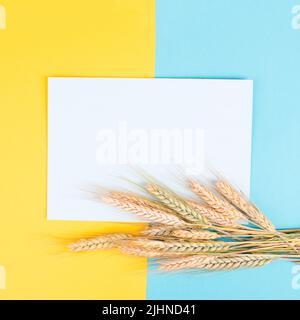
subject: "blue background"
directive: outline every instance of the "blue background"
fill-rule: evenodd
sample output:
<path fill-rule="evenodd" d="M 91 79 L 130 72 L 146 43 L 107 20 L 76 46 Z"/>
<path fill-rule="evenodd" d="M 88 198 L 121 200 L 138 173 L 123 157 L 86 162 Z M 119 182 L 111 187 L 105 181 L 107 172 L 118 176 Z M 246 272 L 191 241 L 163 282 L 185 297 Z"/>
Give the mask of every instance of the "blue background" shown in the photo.
<path fill-rule="evenodd" d="M 278 227 L 293 227 L 300 226 L 300 170 L 299 166 L 300 152 L 300 30 L 293 29 L 291 25 L 293 6 L 300 4 L 299 0 L 156 0 L 156 77 L 242 78 L 254 80 L 254 102 L 251 197 L 268 215 Z M 177 274 L 165 275 L 149 272 L 147 299 L 269 299 L 273 298 L 290 299 L 300 298 L 300 291 L 292 288 L 292 265 L 286 262 L 277 262 L 260 269 L 244 270 L 226 273 L 202 274 Z M 239 121 L 238 113 L 235 121 Z"/>

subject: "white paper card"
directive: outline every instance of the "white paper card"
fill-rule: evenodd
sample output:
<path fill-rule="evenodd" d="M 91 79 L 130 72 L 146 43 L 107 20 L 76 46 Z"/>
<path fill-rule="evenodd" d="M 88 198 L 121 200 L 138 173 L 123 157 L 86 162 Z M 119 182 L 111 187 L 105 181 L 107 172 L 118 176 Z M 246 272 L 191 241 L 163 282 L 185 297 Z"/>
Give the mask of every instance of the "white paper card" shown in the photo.
<path fill-rule="evenodd" d="M 246 80 L 162 79 L 78 78 L 49 78 L 48 87 L 48 219 L 63 220 L 137 221 L 136 217 L 96 201 L 88 193 L 96 185 L 117 189 L 128 188 L 136 189 L 123 179 L 136 180 L 136 168 L 142 169 L 163 180 L 167 184 L 179 182 L 173 176 L 177 169 L 186 174 L 201 173 L 205 163 L 219 172 L 235 183 L 248 195 L 250 184 L 252 110 L 252 81 Z"/>

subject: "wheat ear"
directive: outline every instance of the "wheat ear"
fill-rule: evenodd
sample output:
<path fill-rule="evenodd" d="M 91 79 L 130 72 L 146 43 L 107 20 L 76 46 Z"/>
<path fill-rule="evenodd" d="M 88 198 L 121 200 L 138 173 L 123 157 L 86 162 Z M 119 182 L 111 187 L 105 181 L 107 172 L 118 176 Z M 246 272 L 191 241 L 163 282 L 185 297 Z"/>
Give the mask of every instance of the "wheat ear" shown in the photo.
<path fill-rule="evenodd" d="M 203 205 L 193 200 L 188 200 L 189 205 L 195 210 L 197 211 L 208 220 L 212 223 L 218 225 L 222 226 L 235 227 L 239 226 L 239 225 L 236 220 L 223 214 L 216 211 L 210 207 L 206 205 Z"/>
<path fill-rule="evenodd" d="M 169 208 L 175 211 L 181 216 L 188 221 L 206 225 L 208 224 L 208 221 L 203 217 L 196 211 L 189 206 L 184 200 L 180 198 L 172 192 L 156 184 L 148 184 L 145 188 L 150 194 L 154 196 L 162 203 Z"/>
<path fill-rule="evenodd" d="M 275 231 L 275 228 L 268 218 L 264 215 L 262 211 L 260 210 L 250 202 L 246 200 L 244 196 L 234 188 L 228 183 L 224 181 L 216 181 L 216 188 L 220 194 L 221 194 L 229 201 L 245 213 L 249 219 L 264 229 L 270 231 Z"/>
<path fill-rule="evenodd" d="M 111 192 L 102 197 L 102 199 L 105 203 L 110 204 L 120 209 L 133 213 L 142 218 L 144 218 L 150 221 L 166 225 L 175 226 L 185 225 L 185 222 L 174 215 L 167 212 L 166 211 L 170 209 L 165 210 L 154 202 L 143 198 L 139 198 L 135 196 L 131 196 L 120 192 Z"/>
<path fill-rule="evenodd" d="M 112 191 L 108 193 L 109 195 L 117 198 L 124 201 L 125 202 L 134 203 L 137 205 L 139 205 L 154 209 L 161 210 L 165 212 L 170 214 L 174 214 L 175 212 L 169 208 L 158 202 L 149 199 L 145 197 L 138 194 L 126 192 L 114 191 Z"/>
<path fill-rule="evenodd" d="M 69 245 L 69 249 L 74 252 L 89 251 L 97 250 L 110 249 L 116 247 L 119 240 L 122 240 L 130 238 L 131 236 L 127 234 L 108 234 L 110 235 L 105 235 L 89 239 L 82 239 Z"/>
<path fill-rule="evenodd" d="M 145 257 L 152 258 L 163 258 L 178 257 L 182 255 L 180 252 L 165 252 L 157 250 L 148 250 L 143 248 L 132 246 L 121 246 L 120 249 L 121 252 L 125 254 L 130 255 Z"/>
<path fill-rule="evenodd" d="M 195 230 L 191 229 L 187 230 L 183 229 L 179 229 L 177 230 L 173 230 L 171 233 L 172 236 L 183 239 L 200 240 L 210 240 L 215 239 L 220 237 L 217 233 L 204 230 Z"/>
<path fill-rule="evenodd" d="M 216 256 L 211 256 L 207 258 L 197 257 L 192 257 L 184 259 L 176 259 L 172 261 L 166 262 L 162 262 L 160 268 L 161 270 L 168 271 L 184 269 L 191 269 L 195 268 L 204 270 L 209 271 L 216 271 L 225 270 L 227 271 L 242 268 L 252 268 L 262 266 L 274 260 L 274 256 L 268 255 L 238 255 L 230 257 Z"/>
<path fill-rule="evenodd" d="M 235 220 L 244 218 L 243 214 L 228 202 L 222 199 L 215 194 L 205 186 L 199 183 L 195 180 L 189 180 L 189 185 L 192 191 L 196 194 L 217 212 L 218 212 L 231 219 Z"/>
<path fill-rule="evenodd" d="M 213 256 L 201 255 L 192 255 L 192 256 L 181 258 L 174 259 L 160 262 L 160 270 L 169 271 L 173 271 L 187 269 L 192 269 L 197 267 L 205 262 L 207 262 L 213 258 Z"/>
<path fill-rule="evenodd" d="M 171 236 L 174 229 L 174 227 L 170 227 L 162 226 L 160 227 L 152 227 L 148 229 L 141 231 L 141 235 L 151 237 L 166 237 Z"/>
<path fill-rule="evenodd" d="M 274 258 L 273 256 L 259 255 L 237 255 L 239 256 L 227 257 L 217 257 L 213 260 L 209 261 L 208 263 L 201 266 L 199 266 L 199 268 L 204 269 L 211 271 L 216 270 L 230 270 L 242 268 L 252 268 L 262 266 L 266 264 L 271 262 Z"/>
<path fill-rule="evenodd" d="M 174 241 L 164 241 L 144 239 L 138 239 L 136 240 L 129 241 L 129 245 L 133 245 L 133 246 L 142 248 L 150 250 L 157 250 L 165 252 L 172 252 L 191 253 L 214 252 L 221 252 L 232 249 L 232 245 L 226 242 L 219 241 L 203 242 Z"/>
<path fill-rule="evenodd" d="M 206 240 L 215 239 L 221 237 L 216 232 L 212 232 L 204 230 L 192 229 L 193 228 L 185 229 L 174 229 L 174 227 L 154 227 L 141 231 L 141 235 L 149 237 L 149 238 L 154 237 L 160 238 L 165 237 L 165 238 L 172 237 L 185 239 L 198 240 Z"/>

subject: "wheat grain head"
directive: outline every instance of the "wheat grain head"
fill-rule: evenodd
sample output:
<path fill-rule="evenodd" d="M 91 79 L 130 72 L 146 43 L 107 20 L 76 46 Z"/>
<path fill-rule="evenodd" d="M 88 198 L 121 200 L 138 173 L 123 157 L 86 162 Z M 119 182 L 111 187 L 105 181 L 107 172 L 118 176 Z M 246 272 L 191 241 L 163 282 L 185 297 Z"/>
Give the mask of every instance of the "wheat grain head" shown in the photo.
<path fill-rule="evenodd" d="M 208 221 L 197 212 L 188 205 L 184 199 L 182 199 L 172 192 L 156 184 L 148 184 L 145 188 L 149 193 L 155 197 L 162 203 L 169 208 L 173 210 L 179 214 L 183 218 L 190 222 L 195 222 L 204 225 L 208 225 Z"/>
<path fill-rule="evenodd" d="M 218 241 L 209 241 L 211 242 L 205 241 L 200 242 L 180 241 L 172 241 L 166 240 L 162 241 L 158 240 L 142 239 L 135 239 L 133 240 L 129 240 L 127 244 L 142 248 L 150 250 L 157 250 L 167 252 L 195 253 L 210 252 L 221 252 L 232 249 L 232 245 L 226 242 Z"/>
<path fill-rule="evenodd" d="M 212 256 L 206 257 L 196 256 L 179 259 L 175 259 L 171 261 L 161 262 L 160 269 L 164 271 L 169 271 L 185 269 L 192 269 L 196 268 L 208 271 L 217 271 L 226 270 L 226 271 L 243 268 L 252 268 L 262 266 L 274 260 L 274 256 L 268 255 L 237 255 L 235 256 L 230 256 L 226 257 L 222 256 Z"/>
<path fill-rule="evenodd" d="M 275 228 L 269 219 L 265 216 L 261 210 L 260 210 L 249 201 L 239 192 L 228 183 L 220 180 L 216 182 L 216 188 L 220 194 L 222 194 L 226 199 L 245 213 L 247 217 L 259 226 L 266 230 L 271 231 L 275 231 Z"/>
<path fill-rule="evenodd" d="M 244 217 L 240 211 L 238 210 L 228 202 L 222 199 L 215 194 L 209 189 L 195 180 L 189 180 L 189 186 L 193 192 L 197 195 L 204 201 L 213 209 L 217 212 L 224 215 L 225 216 L 230 219 L 235 220 L 241 219 L 244 218 Z"/>
<path fill-rule="evenodd" d="M 113 248 L 117 246 L 117 242 L 121 240 L 127 239 L 131 237 L 131 235 L 127 234 L 107 234 L 109 235 L 105 235 L 89 239 L 82 239 L 69 245 L 69 249 L 74 252 L 90 251 L 99 250 L 109 249 Z"/>
<path fill-rule="evenodd" d="M 139 199 L 136 197 L 132 198 L 119 192 L 111 192 L 102 197 L 104 202 L 131 213 L 133 213 L 140 217 L 148 220 L 154 222 L 166 225 L 173 226 L 180 226 L 185 224 L 184 221 L 173 214 L 169 213 L 168 209 L 166 210 L 154 202 L 150 200 L 142 199 L 144 198 Z"/>
<path fill-rule="evenodd" d="M 172 236 L 183 239 L 200 240 L 210 240 L 215 239 L 220 237 L 216 232 L 212 232 L 204 230 L 183 229 L 179 229 L 177 230 L 173 230 L 171 233 Z"/>
<path fill-rule="evenodd" d="M 213 224 L 219 225 L 222 226 L 235 227 L 239 226 L 239 225 L 236 218 L 233 218 L 218 212 L 206 205 L 203 205 L 193 200 L 188 200 L 189 205 L 195 210 L 197 211 L 209 221 Z"/>

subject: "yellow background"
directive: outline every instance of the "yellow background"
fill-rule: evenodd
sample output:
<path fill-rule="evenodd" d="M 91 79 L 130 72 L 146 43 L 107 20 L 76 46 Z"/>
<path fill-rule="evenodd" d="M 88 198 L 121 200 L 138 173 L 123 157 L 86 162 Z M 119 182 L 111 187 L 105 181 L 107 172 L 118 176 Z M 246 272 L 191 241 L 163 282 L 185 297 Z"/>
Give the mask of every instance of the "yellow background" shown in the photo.
<path fill-rule="evenodd" d="M 109 298 L 122 299 L 144 299 L 146 290 L 146 260 L 123 257 L 111 251 L 102 253 L 74 255 L 60 251 L 65 240 L 76 235 L 83 235 L 96 232 L 128 229 L 135 230 L 139 226 L 126 226 L 92 222 L 78 222 L 46 221 L 47 112 L 47 95 L 46 80 L 48 76 L 147 77 L 154 77 L 155 13 L 155 0 L 0 0 L 0 4 L 5 5 L 7 16 L 7 30 L 0 30 L 0 196 L 0 264 L 5 267 L 7 275 L 7 286 L 5 290 L 0 290 L 0 299 L 45 299 L 67 299 L 71 298 L 94 299 Z"/>

